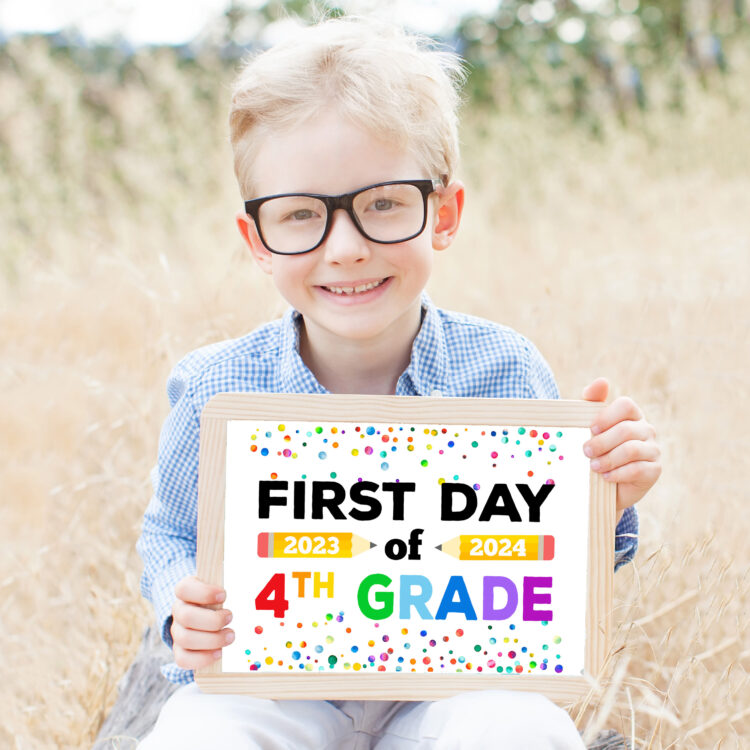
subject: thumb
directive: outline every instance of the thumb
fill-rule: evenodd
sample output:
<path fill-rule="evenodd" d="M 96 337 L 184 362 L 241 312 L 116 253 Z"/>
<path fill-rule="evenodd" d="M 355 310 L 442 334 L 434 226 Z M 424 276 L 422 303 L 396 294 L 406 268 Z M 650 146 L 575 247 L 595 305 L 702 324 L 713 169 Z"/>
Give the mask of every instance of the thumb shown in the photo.
<path fill-rule="evenodd" d="M 604 402 L 607 397 L 609 389 L 609 381 L 605 378 L 601 377 L 596 379 L 583 389 L 582 397 L 584 400 L 596 402 Z"/>

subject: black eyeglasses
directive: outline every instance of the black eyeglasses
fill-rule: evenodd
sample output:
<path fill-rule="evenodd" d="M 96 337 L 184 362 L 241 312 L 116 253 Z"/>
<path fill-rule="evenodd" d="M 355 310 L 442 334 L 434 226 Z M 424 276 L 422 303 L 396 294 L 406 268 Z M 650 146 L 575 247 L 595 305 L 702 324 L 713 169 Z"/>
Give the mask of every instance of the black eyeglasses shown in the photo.
<path fill-rule="evenodd" d="M 364 187 L 354 192 L 335 196 L 303 193 L 273 195 L 245 201 L 245 212 L 254 219 L 262 244 L 271 252 L 286 255 L 307 253 L 319 247 L 325 240 L 332 226 L 334 212 L 338 209 L 345 210 L 356 227 L 366 239 L 383 244 L 394 244 L 412 239 L 422 233 L 426 225 L 428 197 L 443 184 L 438 178 L 385 182 Z"/>

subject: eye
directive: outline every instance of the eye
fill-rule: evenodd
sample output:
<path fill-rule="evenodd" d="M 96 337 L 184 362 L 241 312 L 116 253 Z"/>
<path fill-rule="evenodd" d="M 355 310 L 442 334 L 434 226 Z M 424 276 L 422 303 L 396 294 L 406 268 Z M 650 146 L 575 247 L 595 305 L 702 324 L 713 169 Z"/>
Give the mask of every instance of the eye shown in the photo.
<path fill-rule="evenodd" d="M 310 209 L 300 209 L 282 217 L 287 221 L 303 221 L 312 219 L 316 217 L 316 213 Z"/>
<path fill-rule="evenodd" d="M 388 211 L 396 206 L 396 202 L 393 200 L 385 198 L 380 198 L 373 201 L 372 207 L 377 211 Z"/>

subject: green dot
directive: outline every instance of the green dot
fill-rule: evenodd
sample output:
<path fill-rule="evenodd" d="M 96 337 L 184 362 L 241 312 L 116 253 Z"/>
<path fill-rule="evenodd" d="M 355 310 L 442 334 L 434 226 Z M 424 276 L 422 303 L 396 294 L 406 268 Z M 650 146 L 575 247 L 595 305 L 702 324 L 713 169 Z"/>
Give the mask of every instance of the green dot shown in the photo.
<path fill-rule="evenodd" d="M 453 481 L 457 481 L 459 479 L 459 475 L 454 475 L 453 479 L 455 480 Z"/>
<path fill-rule="evenodd" d="M 331 478 L 335 479 L 337 475 L 337 473 L 335 472 L 331 472 L 330 475 Z"/>
<path fill-rule="evenodd" d="M 526 430 L 524 427 L 522 427 L 518 429 L 518 434 L 522 435 L 525 434 Z"/>
<path fill-rule="evenodd" d="M 551 445 L 550 444 L 549 449 L 551 452 L 555 452 L 556 451 L 556 447 L 555 445 Z"/>
<path fill-rule="evenodd" d="M 424 458 L 421 462 L 421 466 L 425 467 L 428 466 L 428 461 L 425 459 Z"/>
<path fill-rule="evenodd" d="M 248 649 L 249 650 L 245 650 L 245 654 L 248 655 L 252 654 L 250 653 L 252 652 Z"/>
<path fill-rule="evenodd" d="M 542 649 L 546 651 L 549 648 L 547 644 L 544 644 L 542 647 Z"/>
<path fill-rule="evenodd" d="M 327 614 L 326 615 L 326 620 L 330 621 L 333 619 L 333 615 L 329 613 Z"/>
<path fill-rule="evenodd" d="M 337 657 L 334 655 L 330 655 L 328 658 L 328 662 L 330 666 L 334 666 L 337 662 Z"/>
<path fill-rule="evenodd" d="M 471 446 L 475 448 L 478 447 L 478 442 L 476 441 L 472 441 Z"/>
<path fill-rule="evenodd" d="M 474 647 L 474 651 L 477 652 L 481 651 L 481 646 L 479 645 L 475 645 Z"/>
<path fill-rule="evenodd" d="M 321 434 L 323 430 L 324 429 L 320 426 L 318 426 L 314 429 L 317 434 Z"/>
<path fill-rule="evenodd" d="M 531 661 L 529 664 L 530 668 L 534 669 L 537 665 L 538 664 L 534 661 Z"/>
<path fill-rule="evenodd" d="M 555 644 L 559 644 L 561 641 L 561 637 L 559 636 L 555 636 L 553 639 L 553 640 Z"/>
<path fill-rule="evenodd" d="M 306 479 L 306 477 L 307 479 L 306 474 L 302 474 L 301 477 L 302 479 Z"/>
<path fill-rule="evenodd" d="M 503 444 L 507 444 L 508 442 L 508 438 L 504 436 L 505 437 L 502 437 L 501 441 Z"/>
<path fill-rule="evenodd" d="M 563 433 L 560 431 L 559 430 L 556 434 L 557 437 L 559 438 L 563 436 Z"/>
<path fill-rule="evenodd" d="M 531 457 L 532 455 L 532 451 L 528 450 L 524 452 L 526 457 Z"/>

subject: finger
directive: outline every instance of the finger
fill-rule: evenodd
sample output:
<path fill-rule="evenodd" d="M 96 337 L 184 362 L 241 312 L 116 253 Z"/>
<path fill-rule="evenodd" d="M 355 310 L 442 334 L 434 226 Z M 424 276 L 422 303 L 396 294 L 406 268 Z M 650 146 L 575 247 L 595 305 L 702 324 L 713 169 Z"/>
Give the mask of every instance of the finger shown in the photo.
<path fill-rule="evenodd" d="M 186 628 L 178 623 L 173 623 L 171 632 L 172 632 L 173 643 L 186 650 L 193 650 L 208 651 L 220 649 L 234 641 L 235 635 L 233 631 L 229 629 L 224 629 L 218 632 L 210 632 L 194 630 Z"/>
<path fill-rule="evenodd" d="M 232 613 L 226 609 L 215 610 L 200 606 L 189 604 L 178 599 L 173 606 L 173 621 L 189 629 L 204 631 L 218 631 L 230 623 L 232 619 Z"/>
<path fill-rule="evenodd" d="M 619 397 L 610 404 L 606 406 L 598 413 L 591 426 L 591 430 L 594 435 L 600 434 L 620 422 L 627 420 L 637 421 L 642 419 L 643 415 L 640 409 L 634 401 L 628 397 Z"/>
<path fill-rule="evenodd" d="M 174 646 L 173 653 L 175 662 L 180 668 L 187 669 L 201 669 L 211 665 L 221 657 L 221 650 L 207 651 L 192 651 L 184 649 L 179 646 Z"/>
<path fill-rule="evenodd" d="M 656 461 L 660 455 L 659 447 L 654 443 L 637 440 L 629 440 L 617 446 L 607 453 L 591 461 L 591 469 L 596 472 L 605 474 L 631 463 Z"/>
<path fill-rule="evenodd" d="M 226 593 L 224 589 L 218 586 L 206 583 L 193 576 L 189 576 L 179 581 L 175 587 L 175 594 L 177 598 L 192 604 L 213 605 L 223 602 L 226 598 Z"/>
<path fill-rule="evenodd" d="M 661 474 L 661 463 L 654 461 L 639 461 L 629 463 L 616 469 L 602 475 L 606 481 L 621 484 L 633 484 L 642 485 L 647 488 L 652 486 Z"/>
<path fill-rule="evenodd" d="M 626 420 L 613 426 L 605 432 L 590 439 L 583 446 L 584 454 L 590 458 L 595 458 L 608 452 L 618 445 L 630 440 L 637 440 L 648 441 L 653 440 L 654 431 L 650 424 L 643 420 L 636 421 Z"/>
<path fill-rule="evenodd" d="M 604 378 L 598 378 L 584 388 L 582 396 L 583 400 L 598 402 L 602 402 L 606 401 L 609 389 L 609 382 Z"/>

